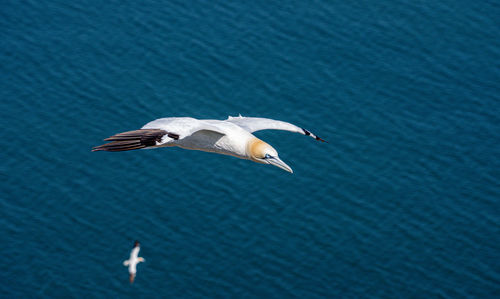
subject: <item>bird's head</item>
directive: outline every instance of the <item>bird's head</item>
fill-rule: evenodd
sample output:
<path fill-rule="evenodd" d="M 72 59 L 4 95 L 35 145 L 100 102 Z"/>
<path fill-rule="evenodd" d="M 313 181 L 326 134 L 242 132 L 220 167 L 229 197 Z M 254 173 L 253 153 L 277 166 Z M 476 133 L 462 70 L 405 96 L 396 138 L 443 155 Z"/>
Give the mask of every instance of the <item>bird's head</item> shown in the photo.
<path fill-rule="evenodd" d="M 251 160 L 258 163 L 269 164 L 276 166 L 291 173 L 293 173 L 292 169 L 278 157 L 277 151 L 271 146 L 265 142 L 260 139 L 254 138 L 249 142 L 247 151 Z"/>

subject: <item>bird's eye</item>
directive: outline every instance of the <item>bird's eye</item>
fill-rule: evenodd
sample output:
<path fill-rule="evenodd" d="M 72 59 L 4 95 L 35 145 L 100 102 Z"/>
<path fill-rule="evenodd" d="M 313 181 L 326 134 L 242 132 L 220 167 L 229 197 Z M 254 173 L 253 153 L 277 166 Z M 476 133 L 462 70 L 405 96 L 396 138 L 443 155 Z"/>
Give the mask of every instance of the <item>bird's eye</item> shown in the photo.
<path fill-rule="evenodd" d="M 272 157 L 270 155 L 266 153 L 265 156 L 266 159 L 268 159 Z"/>

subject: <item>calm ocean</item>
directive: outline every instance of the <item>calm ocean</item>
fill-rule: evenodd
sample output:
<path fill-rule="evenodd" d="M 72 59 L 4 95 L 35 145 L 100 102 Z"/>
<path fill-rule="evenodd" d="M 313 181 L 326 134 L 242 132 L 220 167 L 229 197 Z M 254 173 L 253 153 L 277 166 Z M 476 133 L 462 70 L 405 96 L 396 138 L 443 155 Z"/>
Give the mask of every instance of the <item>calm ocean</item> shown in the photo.
<path fill-rule="evenodd" d="M 0 2 L 0 234 L 2 263 L 0 298 L 419 298 L 499 298 L 500 292 L 500 3 L 494 1 L 117 1 L 5 1 Z M 326 145 L 298 134 L 282 131 L 260 131 L 255 135 L 274 146 L 296 173 L 231 157 L 175 148 L 111 153 L 90 151 L 105 138 L 119 132 L 137 129 L 153 119 L 171 116 L 222 119 L 239 114 L 285 120 L 308 129 L 330 142 Z M 135 283 L 130 286 L 123 260 L 127 259 L 135 239 L 141 241 L 141 253 L 147 261 L 139 265 Z"/>

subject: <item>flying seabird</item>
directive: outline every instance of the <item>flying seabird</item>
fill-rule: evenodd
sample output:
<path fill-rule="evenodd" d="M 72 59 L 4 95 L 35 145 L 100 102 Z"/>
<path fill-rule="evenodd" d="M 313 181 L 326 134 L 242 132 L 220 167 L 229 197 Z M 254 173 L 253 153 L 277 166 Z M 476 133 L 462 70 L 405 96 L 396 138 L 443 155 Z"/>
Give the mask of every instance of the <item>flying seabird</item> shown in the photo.
<path fill-rule="evenodd" d="M 134 246 L 130 254 L 130 255 L 129 259 L 124 261 L 123 264 L 124 266 L 128 266 L 129 276 L 129 280 L 131 284 L 133 283 L 136 275 L 136 265 L 140 262 L 145 262 L 145 259 L 141 257 L 137 257 L 140 250 L 140 243 L 137 241 L 135 241 Z"/>
<path fill-rule="evenodd" d="M 255 137 L 252 133 L 256 131 L 270 129 L 291 131 L 312 137 L 319 141 L 326 142 L 307 130 L 286 122 L 264 118 L 250 117 L 244 117 L 240 116 L 236 117 L 229 116 L 226 120 L 197 119 L 189 117 L 171 117 L 157 119 L 146 124 L 140 129 L 117 134 L 103 140 L 111 142 L 93 148 L 92 151 L 124 151 L 147 148 L 154 148 L 175 146 L 186 149 L 205 151 L 234 156 L 238 158 L 245 159 L 260 163 L 273 165 L 292 173 L 292 169 L 279 158 L 276 150 L 269 144 Z"/>

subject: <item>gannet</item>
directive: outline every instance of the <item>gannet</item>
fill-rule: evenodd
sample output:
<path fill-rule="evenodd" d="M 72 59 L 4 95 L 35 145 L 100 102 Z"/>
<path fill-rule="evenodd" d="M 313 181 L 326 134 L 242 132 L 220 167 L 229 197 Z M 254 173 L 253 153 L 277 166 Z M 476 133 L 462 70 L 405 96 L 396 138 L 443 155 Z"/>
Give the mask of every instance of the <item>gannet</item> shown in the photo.
<path fill-rule="evenodd" d="M 286 122 L 271 119 L 254 117 L 244 117 L 240 116 L 236 117 L 229 116 L 227 120 L 198 119 L 187 117 L 170 117 L 157 119 L 146 124 L 141 129 L 119 133 L 103 140 L 111 142 L 93 148 L 92 151 L 125 151 L 138 149 L 168 147 L 176 146 L 184 149 L 197 150 L 222 154 L 250 160 L 259 163 L 274 165 L 293 174 L 293 169 L 280 159 L 277 152 L 272 146 L 251 134 L 256 131 L 270 129 L 291 131 L 312 137 L 319 141 L 325 142 L 324 140 L 307 130 Z"/>
<path fill-rule="evenodd" d="M 145 259 L 141 257 L 137 257 L 140 250 L 140 243 L 137 241 L 135 241 L 134 246 L 130 254 L 130 255 L 129 259 L 124 261 L 123 264 L 124 266 L 128 266 L 129 276 L 129 280 L 131 284 L 133 283 L 136 275 L 137 270 L 136 269 L 136 265 L 140 262 L 145 262 Z"/>

